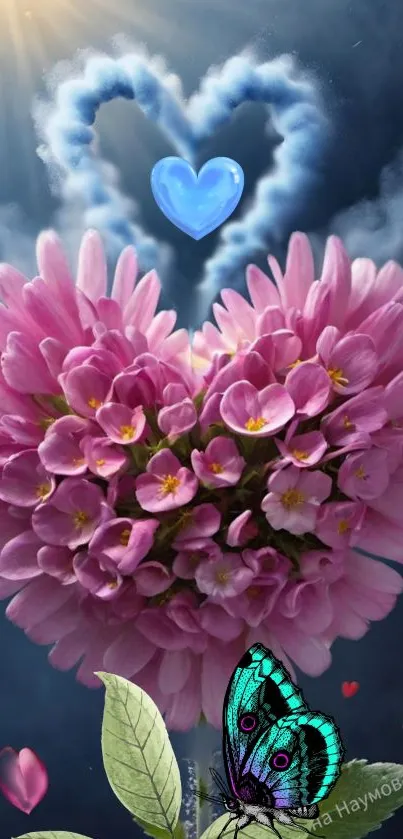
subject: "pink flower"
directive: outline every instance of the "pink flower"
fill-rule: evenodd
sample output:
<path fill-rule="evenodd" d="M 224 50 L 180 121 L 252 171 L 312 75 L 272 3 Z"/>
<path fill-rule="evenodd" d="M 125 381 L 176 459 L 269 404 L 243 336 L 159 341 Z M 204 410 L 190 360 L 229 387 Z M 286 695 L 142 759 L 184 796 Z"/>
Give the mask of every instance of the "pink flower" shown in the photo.
<path fill-rule="evenodd" d="M 382 399 L 383 388 L 375 387 L 356 395 L 323 418 L 321 426 L 324 434 L 330 445 L 344 446 L 354 442 L 358 439 L 365 443 L 369 434 L 381 428 L 387 422 L 387 414 Z"/>
<path fill-rule="evenodd" d="M 225 391 L 220 407 L 221 417 L 230 429 L 243 435 L 264 437 L 276 433 L 291 419 L 295 411 L 294 404 L 286 389 L 278 384 L 269 385 L 260 392 L 251 384 L 245 380 L 233 384 Z"/>
<path fill-rule="evenodd" d="M 320 503 L 327 498 L 331 490 L 331 480 L 329 476 L 319 471 L 310 472 L 291 466 L 273 474 L 268 482 L 269 494 L 264 497 L 261 506 L 271 526 L 276 530 L 285 529 L 294 534 L 302 534 L 308 531 L 314 532 Z"/>
<path fill-rule="evenodd" d="M 121 445 L 130 445 L 141 440 L 145 429 L 146 419 L 141 405 L 132 410 L 125 405 L 110 402 L 105 404 L 96 411 L 96 420 L 110 440 Z"/>
<path fill-rule="evenodd" d="M 83 452 L 82 441 L 94 430 L 94 426 L 87 420 L 77 416 L 65 416 L 55 421 L 48 430 L 44 439 L 38 447 L 38 453 L 44 467 L 55 474 L 72 476 L 83 475 L 87 470 L 87 462 Z"/>
<path fill-rule="evenodd" d="M 134 576 L 137 592 L 141 595 L 148 597 L 152 597 L 165 591 L 170 588 L 175 579 L 174 574 L 165 566 L 157 561 L 149 561 L 137 567 Z M 127 572 L 127 568 L 123 569 Z"/>
<path fill-rule="evenodd" d="M 44 542 L 53 545 L 64 545 L 71 548 L 75 548 L 89 541 L 97 526 L 104 520 L 111 516 L 111 512 L 106 505 L 101 488 L 84 479 L 76 478 L 66 478 L 58 487 L 49 501 L 39 505 L 34 511 L 32 519 L 32 525 L 35 532 Z"/>
<path fill-rule="evenodd" d="M 105 437 L 96 437 L 88 436 L 83 439 L 81 444 L 84 456 L 89 469 L 93 474 L 103 478 L 109 478 L 118 473 L 122 472 L 129 463 L 129 459 L 125 452 Z"/>
<path fill-rule="evenodd" d="M 246 589 L 253 578 L 253 571 L 244 564 L 240 556 L 234 553 L 224 553 L 220 558 L 204 561 L 197 567 L 195 574 L 197 584 L 200 591 L 209 595 L 210 599 L 220 602 L 223 598 L 234 597 Z"/>
<path fill-rule="evenodd" d="M 96 367 L 88 363 L 74 368 L 68 374 L 63 374 L 62 381 L 63 389 L 69 404 L 80 415 L 86 417 L 91 417 L 95 416 L 96 412 L 104 403 L 108 402 L 111 394 L 112 384 L 110 376 L 102 372 Z"/>
<path fill-rule="evenodd" d="M 235 518 L 231 523 L 228 528 L 226 539 L 226 543 L 232 547 L 242 546 L 255 537 L 258 533 L 258 528 L 254 521 L 251 521 L 252 511 L 250 510 L 246 510 Z"/>
<path fill-rule="evenodd" d="M 128 518 L 115 518 L 108 521 L 98 527 L 89 542 L 89 553 L 99 557 L 108 557 L 122 574 L 131 574 L 152 548 L 154 540 L 154 534 L 160 524 L 157 519 L 146 519 L 134 521 Z"/>
<path fill-rule="evenodd" d="M 218 436 L 211 441 L 207 446 L 204 453 L 194 449 L 191 455 L 191 461 L 193 469 L 198 478 L 204 485 L 214 487 L 221 487 L 230 486 L 238 483 L 246 463 L 243 457 L 240 456 L 238 449 L 234 441 L 227 437 L 223 436 Z"/>
<path fill-rule="evenodd" d="M 365 511 L 364 505 L 359 502 L 348 501 L 344 502 L 330 502 L 322 505 L 316 523 L 316 533 L 321 541 L 335 549 L 345 547 L 353 542 L 357 543 Z"/>
<path fill-rule="evenodd" d="M 201 538 L 199 539 L 192 539 L 177 545 L 179 550 L 174 560 L 172 568 L 177 577 L 184 579 L 194 579 L 196 570 L 203 560 L 216 560 L 222 557 L 222 552 L 218 545 L 211 539 L 207 538 Z"/>
<path fill-rule="evenodd" d="M 51 645 L 50 664 L 65 671 L 77 666 L 77 680 L 90 687 L 99 686 L 98 669 L 119 673 L 144 688 L 158 705 L 168 726 L 185 731 L 198 723 L 202 712 L 209 722 L 220 727 L 222 704 L 229 676 L 246 648 L 258 640 L 268 646 L 293 675 L 293 664 L 316 677 L 331 664 L 331 645 L 338 635 L 359 639 L 373 620 L 381 619 L 392 609 L 402 588 L 401 576 L 383 564 L 355 554 L 360 549 L 402 563 L 403 437 L 403 269 L 391 262 L 378 272 L 371 260 L 351 261 L 337 237 L 328 239 L 321 277 L 317 281 L 308 237 L 292 235 L 284 272 L 271 256 L 269 264 L 275 283 L 254 265 L 246 271 L 251 303 L 233 290 L 224 290 L 213 310 L 218 326 L 207 323 L 191 337 L 185 328 L 174 332 L 175 312 L 157 312 L 160 284 L 154 271 L 137 281 L 136 255 L 129 246 L 118 259 L 111 294 L 107 297 L 108 269 L 99 234 L 89 231 L 81 245 L 75 283 L 54 232 L 40 235 L 37 249 L 39 276 L 30 283 L 9 265 L 0 266 L 0 598 L 11 598 L 5 613 L 36 644 Z"/>
<path fill-rule="evenodd" d="M 123 579 L 111 562 L 100 561 L 94 556 L 85 551 L 81 551 L 75 555 L 73 563 L 74 572 L 79 583 L 93 595 L 103 600 L 108 600 L 117 597 L 123 584 Z"/>
<path fill-rule="evenodd" d="M 152 457 L 147 466 L 147 473 L 139 476 L 136 481 L 136 498 L 143 509 L 149 512 L 160 512 L 174 509 L 190 502 L 197 492 L 198 482 L 197 478 L 189 469 L 182 467 L 180 462 L 170 450 L 164 449 Z"/>
<path fill-rule="evenodd" d="M 346 496 L 355 499 L 367 500 L 378 497 L 385 491 L 389 483 L 388 453 L 386 450 L 373 448 L 366 451 L 348 455 L 340 468 L 338 476 L 338 486 Z"/>
<path fill-rule="evenodd" d="M 321 460 L 327 448 L 327 443 L 322 433 L 318 431 L 314 431 L 290 436 L 287 434 L 284 442 L 276 437 L 276 444 L 281 454 L 283 455 L 284 463 L 292 463 L 299 468 L 308 467 L 315 465 Z"/>
<path fill-rule="evenodd" d="M 50 498 L 55 489 L 56 483 L 53 476 L 43 467 L 35 450 L 28 450 L 11 456 L 5 464 L 0 482 L 0 500 L 23 507 L 33 507 L 39 502 Z"/>
<path fill-rule="evenodd" d="M 258 627 L 271 613 L 282 589 L 286 584 L 291 566 L 289 560 L 272 550 L 263 548 L 257 551 L 245 550 L 242 555 L 243 562 L 253 571 L 254 575 L 248 588 L 236 596 L 225 601 L 224 605 L 227 612 L 234 617 L 242 617 L 250 627 Z"/>
<path fill-rule="evenodd" d="M 164 406 L 158 413 L 158 425 L 162 432 L 170 439 L 175 439 L 179 436 L 187 432 L 194 427 L 197 421 L 197 412 L 193 402 L 183 385 L 171 383 L 164 388 L 163 394 Z"/>
<path fill-rule="evenodd" d="M 320 335 L 317 344 L 317 351 L 320 359 L 325 366 L 335 391 L 342 394 L 353 393 L 364 390 L 375 378 L 379 366 L 375 346 L 372 338 L 364 334 L 358 334 L 341 337 L 340 331 L 333 326 L 327 326 Z"/>
<path fill-rule="evenodd" d="M 47 545 L 40 548 L 37 554 L 37 563 L 39 571 L 57 579 L 63 585 L 70 585 L 76 582 L 76 577 L 73 566 L 74 554 L 69 548 L 58 546 Z"/>
<path fill-rule="evenodd" d="M 201 539 L 213 536 L 220 528 L 221 520 L 221 516 L 217 508 L 212 504 L 203 504 L 195 506 L 191 511 L 188 510 L 184 512 L 181 522 L 180 530 L 173 543 L 173 547 L 179 547 L 190 540 Z"/>
<path fill-rule="evenodd" d="M 320 364 L 305 361 L 296 364 L 287 375 L 285 379 L 285 385 L 293 400 L 296 409 L 296 413 L 302 417 L 311 417 L 316 416 L 324 410 L 330 402 L 331 392 L 331 381 L 328 374 Z"/>

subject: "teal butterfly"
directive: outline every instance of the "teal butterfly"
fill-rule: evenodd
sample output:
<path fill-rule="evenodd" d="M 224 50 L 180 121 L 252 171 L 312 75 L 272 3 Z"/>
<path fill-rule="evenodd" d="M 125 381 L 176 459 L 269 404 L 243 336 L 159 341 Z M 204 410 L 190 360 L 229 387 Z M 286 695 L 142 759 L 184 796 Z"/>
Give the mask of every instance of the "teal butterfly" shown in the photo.
<path fill-rule="evenodd" d="M 221 800 L 231 815 L 221 834 L 225 831 L 231 821 L 237 819 L 235 839 L 239 830 L 255 821 L 270 828 L 281 838 L 273 823 L 274 819 L 282 825 L 292 825 L 310 834 L 310 831 L 294 822 L 294 817 L 310 819 L 319 817 L 318 803 L 327 797 L 339 777 L 344 751 L 337 726 L 332 718 L 309 709 L 300 690 L 294 685 L 282 663 L 264 646 L 257 643 L 245 653 L 232 675 L 225 695 L 223 711 L 223 752 L 229 792 L 219 775 L 212 769 L 212 774 L 221 791 Z"/>

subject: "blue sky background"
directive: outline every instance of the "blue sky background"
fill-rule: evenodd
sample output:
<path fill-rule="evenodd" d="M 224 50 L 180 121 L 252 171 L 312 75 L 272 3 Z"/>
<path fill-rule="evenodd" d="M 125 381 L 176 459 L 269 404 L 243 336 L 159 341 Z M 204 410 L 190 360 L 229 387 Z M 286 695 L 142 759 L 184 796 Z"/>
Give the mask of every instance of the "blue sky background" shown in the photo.
<path fill-rule="evenodd" d="M 73 259 L 82 223 L 75 206 L 66 207 L 51 193 L 47 170 L 36 152 L 38 140 L 32 116 L 33 98 L 44 94 L 46 79 L 58 61 L 71 61 L 77 49 L 93 48 L 109 51 L 113 37 L 120 34 L 131 43 L 146 42 L 149 52 L 164 55 L 171 70 L 181 75 L 185 94 L 189 96 L 208 67 L 251 45 L 262 61 L 289 52 L 317 79 L 334 132 L 322 165 L 323 181 L 295 219 L 294 228 L 310 232 L 319 258 L 326 232 L 341 232 L 352 255 L 371 256 L 380 263 L 391 257 L 403 260 L 403 183 L 401 157 L 403 144 L 403 8 L 393 0 L 279 0 L 119 0 L 119 5 L 105 0 L 86 0 L 85 8 L 78 0 L 38 0 L 30 4 L 21 0 L 8 0 L 0 6 L 0 258 L 34 274 L 34 238 L 43 227 L 55 226 L 60 232 Z M 31 816 L 24 816 L 0 798 L 1 839 L 41 829 L 72 830 L 96 839 L 128 839 L 137 835 L 130 818 L 111 794 L 102 770 L 99 740 L 103 695 L 75 684 L 72 673 L 62 674 L 48 667 L 45 648 L 37 648 L 1 616 L 0 621 L 0 743 L 35 748 L 48 765 L 51 784 L 47 797 Z M 373 626 L 365 639 L 358 643 L 339 641 L 334 646 L 334 665 L 318 681 L 301 675 L 301 684 L 311 705 L 336 716 L 351 757 L 365 757 L 372 761 L 403 761 L 403 735 L 401 645 L 403 606 L 401 602 L 389 619 Z M 97 122 L 103 155 L 119 168 L 125 193 L 140 203 L 146 226 L 153 235 L 171 243 L 177 251 L 177 276 L 170 277 L 169 294 L 185 323 L 191 291 L 216 241 L 216 233 L 197 243 L 172 227 L 157 210 L 148 183 L 153 163 L 173 150 L 130 102 L 116 102 L 104 107 Z M 232 123 L 206 145 L 203 160 L 220 153 L 234 157 L 243 167 L 249 190 L 270 162 L 275 142 L 264 135 L 264 109 L 260 105 L 243 107 Z M 362 686 L 355 699 L 343 700 L 340 689 L 342 680 L 358 679 Z M 192 751 L 192 735 L 176 735 L 173 740 L 181 757 Z M 403 821 L 400 814 L 382 828 L 382 837 L 396 837 Z M 286 237 L 273 250 L 283 259 Z M 263 267 L 266 253 L 262 251 L 253 257 Z"/>

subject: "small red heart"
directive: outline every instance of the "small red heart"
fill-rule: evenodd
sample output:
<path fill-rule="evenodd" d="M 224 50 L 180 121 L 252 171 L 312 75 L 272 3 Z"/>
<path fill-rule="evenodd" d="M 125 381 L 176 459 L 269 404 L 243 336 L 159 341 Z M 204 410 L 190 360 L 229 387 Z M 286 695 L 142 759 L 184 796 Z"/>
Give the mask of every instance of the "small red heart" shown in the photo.
<path fill-rule="evenodd" d="M 48 774 L 45 766 L 36 754 L 29 748 L 24 748 L 18 753 L 11 747 L 5 747 L 0 752 L 0 790 L 10 803 L 28 815 L 37 806 L 46 794 L 48 787 Z"/>
<path fill-rule="evenodd" d="M 358 691 L 360 686 L 357 681 L 352 681 L 350 682 L 346 681 L 342 683 L 342 693 L 345 698 L 350 698 L 354 696 Z"/>

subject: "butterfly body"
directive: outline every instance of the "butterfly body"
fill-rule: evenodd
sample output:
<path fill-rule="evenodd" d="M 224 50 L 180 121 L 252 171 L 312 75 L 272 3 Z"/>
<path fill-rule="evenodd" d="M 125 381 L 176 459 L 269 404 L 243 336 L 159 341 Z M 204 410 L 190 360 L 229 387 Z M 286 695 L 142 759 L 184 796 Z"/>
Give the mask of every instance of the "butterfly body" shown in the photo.
<path fill-rule="evenodd" d="M 319 816 L 318 803 L 327 796 L 339 777 L 344 750 L 337 727 L 331 718 L 309 709 L 300 690 L 294 685 L 282 663 L 262 644 L 255 644 L 244 655 L 231 677 L 225 697 L 223 711 L 223 753 L 229 793 L 221 780 L 215 777 L 220 786 L 224 803 L 230 814 L 230 821 L 237 818 L 236 833 L 254 821 L 269 827 L 279 836 L 273 821 L 286 825 L 295 825 L 294 818 L 311 819 Z M 307 833 L 307 828 L 297 825 Z"/>

